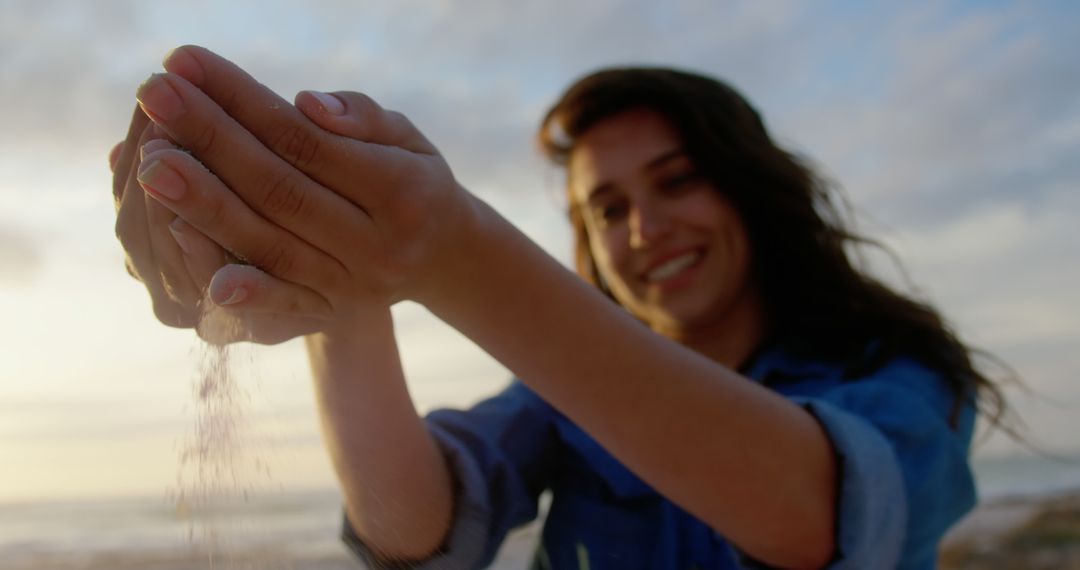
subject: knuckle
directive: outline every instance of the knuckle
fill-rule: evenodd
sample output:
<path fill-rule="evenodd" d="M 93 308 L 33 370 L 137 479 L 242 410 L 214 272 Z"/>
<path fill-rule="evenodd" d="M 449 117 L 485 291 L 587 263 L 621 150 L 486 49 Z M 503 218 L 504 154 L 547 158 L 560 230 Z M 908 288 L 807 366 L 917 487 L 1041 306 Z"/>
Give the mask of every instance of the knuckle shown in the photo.
<path fill-rule="evenodd" d="M 297 125 L 290 125 L 283 128 L 275 138 L 272 147 L 275 153 L 295 167 L 303 170 L 316 168 L 320 157 L 321 143 L 319 137 L 308 128 Z"/>
<path fill-rule="evenodd" d="M 415 129 L 415 128 L 412 122 L 407 116 L 400 112 L 396 111 L 386 111 L 386 120 L 389 126 L 391 126 L 403 134 L 411 134 Z"/>
<path fill-rule="evenodd" d="M 411 233 L 426 225 L 428 218 L 431 213 L 431 193 L 424 190 L 424 184 L 417 183 L 415 178 L 418 174 L 422 174 L 421 169 L 400 166 L 391 172 L 391 188 L 397 188 L 402 187 L 407 188 L 414 187 L 414 191 L 406 193 L 397 193 L 389 203 L 397 222 L 403 230 Z"/>
<path fill-rule="evenodd" d="M 384 130 L 388 120 L 388 113 L 381 105 L 368 95 L 361 93 L 354 93 L 349 106 L 355 108 L 356 112 L 359 116 L 360 123 L 365 124 L 370 126 L 368 130 L 372 127 L 377 131 Z"/>
<path fill-rule="evenodd" d="M 199 218 L 197 225 L 207 228 L 222 228 L 228 221 L 225 201 L 219 197 L 214 197 L 207 195 L 204 201 L 196 211 L 188 215 L 194 218 Z M 193 219 L 190 221 L 197 221 Z"/>
<path fill-rule="evenodd" d="M 319 276 L 319 289 L 328 292 L 342 292 L 350 290 L 352 279 L 346 266 L 340 264 L 327 271 L 322 272 Z M 305 302 L 305 306 L 311 304 Z"/>
<path fill-rule="evenodd" d="M 210 122 L 203 126 L 189 147 L 192 152 L 197 155 L 203 155 L 211 153 L 214 149 L 218 136 L 218 128 L 215 123 Z"/>
<path fill-rule="evenodd" d="M 307 210 L 308 200 L 308 195 L 297 175 L 291 172 L 281 174 L 269 184 L 266 192 L 263 197 L 262 202 L 263 211 L 273 217 L 281 217 L 292 218 L 299 217 Z"/>
<path fill-rule="evenodd" d="M 220 96 L 216 98 L 216 101 L 220 107 L 227 115 L 235 117 L 242 108 L 240 103 L 241 101 L 238 90 L 234 88 L 220 94 Z"/>
<path fill-rule="evenodd" d="M 361 114 L 367 116 L 382 111 L 381 106 L 371 97 L 363 93 L 352 92 L 351 96 L 353 100 L 352 102 Z"/>
<path fill-rule="evenodd" d="M 295 264 L 295 259 L 281 238 L 273 241 L 250 260 L 259 268 L 273 275 L 280 276 L 286 276 L 290 274 Z"/>

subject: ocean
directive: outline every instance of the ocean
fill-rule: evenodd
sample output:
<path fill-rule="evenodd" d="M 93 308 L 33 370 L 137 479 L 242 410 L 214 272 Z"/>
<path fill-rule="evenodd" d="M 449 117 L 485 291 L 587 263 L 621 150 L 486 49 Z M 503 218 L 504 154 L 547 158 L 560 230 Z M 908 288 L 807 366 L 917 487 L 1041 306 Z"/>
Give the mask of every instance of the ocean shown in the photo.
<path fill-rule="evenodd" d="M 165 570 L 214 568 L 323 569 L 353 568 L 338 538 L 341 519 L 340 496 L 331 490 L 253 494 L 246 500 L 233 500 L 231 504 L 214 504 L 199 515 L 178 513 L 175 501 L 163 496 L 100 500 L 11 503 L 0 506 L 0 570 L 83 569 L 87 570 L 131 568 Z"/>
<path fill-rule="evenodd" d="M 252 493 L 245 499 L 232 499 L 230 504 L 214 501 L 199 515 L 179 513 L 174 500 L 165 496 L 63 501 L 0 503 L 0 570 L 353 570 L 364 567 L 339 541 L 342 518 L 341 497 L 335 489 Z M 538 532 L 536 526 L 516 532 L 507 542 L 494 568 L 525 568 Z"/>
<path fill-rule="evenodd" d="M 1035 497 L 1080 490 L 1080 455 L 1071 454 L 1062 456 L 1039 456 L 1033 455 L 975 458 L 972 462 L 980 497 L 983 502 L 1015 497 Z"/>
<path fill-rule="evenodd" d="M 338 539 L 342 514 L 339 494 L 334 490 L 260 492 L 228 503 L 211 502 L 212 507 L 199 514 L 182 513 L 168 496 L 76 501 L 46 501 L 0 504 L 0 570 L 231 570 L 342 570 L 362 568 Z M 1080 489 L 1080 457 L 1057 459 L 1038 457 L 976 459 L 973 463 L 984 502 L 1019 496 L 1037 496 Z M 524 568 L 537 535 L 536 526 L 519 531 L 503 550 L 494 568 Z"/>

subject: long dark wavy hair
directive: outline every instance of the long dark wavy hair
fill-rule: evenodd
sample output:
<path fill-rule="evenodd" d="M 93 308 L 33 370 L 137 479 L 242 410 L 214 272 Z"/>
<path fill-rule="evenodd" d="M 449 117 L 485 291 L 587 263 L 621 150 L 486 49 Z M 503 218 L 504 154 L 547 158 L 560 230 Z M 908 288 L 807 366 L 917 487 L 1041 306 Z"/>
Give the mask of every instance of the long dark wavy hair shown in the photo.
<path fill-rule="evenodd" d="M 974 352 L 962 343 L 933 307 L 890 289 L 852 262 L 853 252 L 864 246 L 884 247 L 852 231 L 845 220 L 846 203 L 832 186 L 823 182 L 801 158 L 776 146 L 757 111 L 735 89 L 713 78 L 666 68 L 615 68 L 592 73 L 574 83 L 544 117 L 538 136 L 541 148 L 554 163 L 565 166 L 577 138 L 599 121 L 633 108 L 645 108 L 661 113 L 678 132 L 692 165 L 732 202 L 749 232 L 752 271 L 766 308 L 766 329 L 770 342 L 780 342 L 790 353 L 844 363 L 846 378 L 857 378 L 875 370 L 902 353 L 942 373 L 956 398 L 950 420 L 954 424 L 963 405 L 977 399 L 979 409 L 999 427 L 1007 406 L 998 384 L 982 374 L 972 363 Z M 575 234 L 575 261 L 578 274 L 608 294 L 590 252 L 589 239 L 580 207 L 571 198 L 568 212 Z"/>

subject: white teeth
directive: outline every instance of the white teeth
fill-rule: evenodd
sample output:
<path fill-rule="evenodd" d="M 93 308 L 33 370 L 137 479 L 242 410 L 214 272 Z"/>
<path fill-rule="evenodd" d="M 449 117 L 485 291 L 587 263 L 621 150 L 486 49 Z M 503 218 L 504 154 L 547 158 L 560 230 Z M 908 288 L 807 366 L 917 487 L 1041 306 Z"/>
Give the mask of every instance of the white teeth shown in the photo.
<path fill-rule="evenodd" d="M 701 255 L 697 252 L 691 252 L 670 260 L 650 271 L 647 275 L 647 281 L 655 283 L 669 278 L 688 268 L 696 262 Z"/>

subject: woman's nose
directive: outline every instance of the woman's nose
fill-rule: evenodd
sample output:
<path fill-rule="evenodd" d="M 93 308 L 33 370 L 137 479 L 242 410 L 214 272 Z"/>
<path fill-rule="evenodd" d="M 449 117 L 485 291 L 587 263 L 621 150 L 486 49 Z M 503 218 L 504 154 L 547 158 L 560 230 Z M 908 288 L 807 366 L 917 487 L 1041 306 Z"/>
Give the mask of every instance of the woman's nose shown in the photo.
<path fill-rule="evenodd" d="M 635 248 L 641 248 L 653 244 L 670 232 L 672 226 L 670 218 L 656 203 L 641 203 L 633 206 L 630 215 L 630 245 Z"/>

